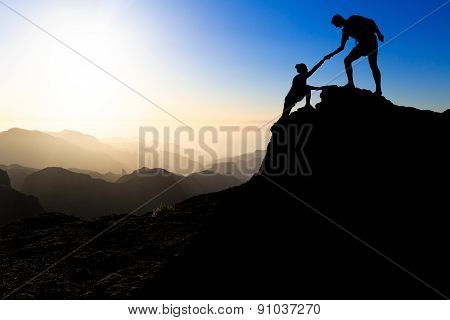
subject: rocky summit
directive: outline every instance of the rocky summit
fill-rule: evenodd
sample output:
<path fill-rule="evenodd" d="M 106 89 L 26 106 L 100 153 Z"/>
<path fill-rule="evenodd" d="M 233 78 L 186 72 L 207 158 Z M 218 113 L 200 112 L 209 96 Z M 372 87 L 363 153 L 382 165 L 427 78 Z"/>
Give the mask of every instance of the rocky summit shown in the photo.
<path fill-rule="evenodd" d="M 47 215 L 3 227 L 0 231 L 0 293 L 9 298 L 67 298 L 244 299 L 409 299 L 444 298 L 450 295 L 448 249 L 450 242 L 448 230 L 448 203 L 450 116 L 449 111 L 440 113 L 399 106 L 368 91 L 328 86 L 323 90 L 320 103 L 313 109 L 300 109 L 290 115 L 286 122 L 276 125 L 260 172 L 246 184 L 216 193 L 192 198 L 172 208 L 165 208 L 139 216 L 113 216 L 84 221 L 62 215 Z M 72 255 L 44 274 L 19 290 L 13 290 L 73 250 Z M 105 229 L 109 231 L 92 241 L 88 241 Z"/>

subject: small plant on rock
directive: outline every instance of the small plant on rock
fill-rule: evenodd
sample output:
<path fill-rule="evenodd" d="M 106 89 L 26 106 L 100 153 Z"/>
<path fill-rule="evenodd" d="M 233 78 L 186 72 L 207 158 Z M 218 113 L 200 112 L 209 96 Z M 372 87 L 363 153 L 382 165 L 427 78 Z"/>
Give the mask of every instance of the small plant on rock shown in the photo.
<path fill-rule="evenodd" d="M 172 205 L 168 205 L 164 203 L 161 203 L 160 206 L 154 209 L 152 215 L 153 218 L 158 218 L 166 215 L 173 211 L 173 207 Z"/>

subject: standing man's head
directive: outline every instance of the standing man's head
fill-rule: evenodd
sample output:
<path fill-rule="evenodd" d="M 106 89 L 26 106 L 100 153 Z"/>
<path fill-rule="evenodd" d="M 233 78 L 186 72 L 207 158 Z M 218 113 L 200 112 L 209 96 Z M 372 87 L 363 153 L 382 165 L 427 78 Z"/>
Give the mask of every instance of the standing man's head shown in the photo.
<path fill-rule="evenodd" d="M 298 73 L 300 74 L 304 74 L 308 72 L 308 68 L 307 68 L 306 64 L 302 63 L 301 64 L 297 64 L 295 67 Z"/>
<path fill-rule="evenodd" d="M 333 25 L 339 28 L 341 28 L 345 25 L 346 21 L 341 15 L 337 14 L 338 15 L 334 15 L 331 22 Z"/>

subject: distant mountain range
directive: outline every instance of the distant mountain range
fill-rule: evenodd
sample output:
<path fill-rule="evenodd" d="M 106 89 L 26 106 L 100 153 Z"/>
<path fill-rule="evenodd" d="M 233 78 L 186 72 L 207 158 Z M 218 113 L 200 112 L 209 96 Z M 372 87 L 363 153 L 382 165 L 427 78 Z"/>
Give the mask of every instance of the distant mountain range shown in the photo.
<path fill-rule="evenodd" d="M 58 132 L 45 132 L 54 137 L 62 139 L 72 144 L 91 152 L 97 153 L 99 152 L 117 161 L 122 164 L 124 170 L 129 171 L 137 168 L 138 160 L 138 143 L 135 144 L 134 149 L 124 150 L 119 149 L 107 143 L 102 142 L 94 136 L 71 130 L 65 130 Z M 116 171 L 105 168 L 102 170 L 93 170 L 95 171 L 104 172 L 111 171 L 115 173 L 120 173 L 122 170 Z M 75 168 L 85 169 L 79 166 L 72 166 Z"/>
<path fill-rule="evenodd" d="M 32 172 L 49 167 L 58 167 L 68 169 L 75 172 L 87 174 L 94 178 L 104 179 L 109 182 L 115 182 L 124 172 L 130 172 L 140 167 L 138 161 L 138 140 L 130 139 L 108 139 L 101 141 L 93 136 L 74 131 L 66 130 L 58 132 L 50 132 L 32 131 L 14 128 L 0 133 L 0 167 L 9 173 L 14 188 L 20 190 L 24 178 Z M 152 160 L 147 157 L 145 166 L 152 168 L 162 168 L 178 174 L 186 175 L 201 171 L 208 170 L 227 175 L 232 174 L 243 182 L 249 180 L 259 168 L 266 151 L 257 151 L 253 153 L 227 158 L 220 159 L 208 164 L 200 164 L 194 160 L 200 154 L 195 150 L 192 158 L 179 154 L 183 150 L 181 146 L 166 144 L 157 149 L 156 157 Z"/>
<path fill-rule="evenodd" d="M 5 171 L 8 175 L 11 183 L 11 187 L 16 190 L 20 191 L 22 188 L 25 178 L 29 175 L 37 171 L 39 171 L 38 169 L 25 167 L 15 164 L 14 164 L 6 166 L 7 165 L 0 165 L 0 169 Z"/>
<path fill-rule="evenodd" d="M 117 174 L 110 172 L 103 174 L 93 171 L 73 168 L 69 168 L 68 170 L 75 173 L 85 174 L 90 176 L 90 178 L 103 180 L 109 182 L 115 182 L 123 176 L 121 174 Z"/>
<path fill-rule="evenodd" d="M 248 181 L 255 174 L 259 171 L 263 160 L 266 154 L 266 150 L 258 150 L 252 153 L 245 154 L 229 158 L 220 159 L 216 163 L 212 164 L 210 170 L 218 173 L 227 175 L 231 174 L 239 179 L 244 182 Z"/>
<path fill-rule="evenodd" d="M 25 180 L 29 175 L 40 170 L 35 168 L 30 168 L 21 166 L 16 164 L 5 166 L 7 165 L 0 165 L 0 169 L 8 173 L 10 180 L 12 188 L 16 190 L 21 191 Z M 104 174 L 99 173 L 94 171 L 78 169 L 74 168 L 71 168 L 67 170 L 74 172 L 88 175 L 94 179 L 99 179 L 104 180 L 108 182 L 116 182 L 123 175 L 109 172 Z"/>
<path fill-rule="evenodd" d="M 83 218 L 91 218 L 111 214 L 127 213 L 175 183 L 177 184 L 156 202 L 148 204 L 143 210 L 150 211 L 162 203 L 174 204 L 196 195 L 220 191 L 240 184 L 248 180 L 258 169 L 265 153 L 261 151 L 221 160 L 208 166 L 209 170 L 187 157 L 164 150 L 168 149 L 181 150 L 180 146 L 167 145 L 162 147 L 158 154 L 159 161 L 153 165 L 162 165 L 162 169 L 141 169 L 128 174 L 129 169 L 137 166 L 137 150 L 132 151 L 132 141 L 128 140 L 125 148 L 118 148 L 89 135 L 74 131 L 49 132 L 33 131 L 15 128 L 0 133 L 0 169 L 8 173 L 8 189 L 3 194 L 8 193 L 17 198 L 23 193 L 36 197 L 47 212 L 59 212 Z M 186 172 L 172 171 L 168 168 L 176 169 L 189 168 Z"/>
<path fill-rule="evenodd" d="M 22 188 L 23 193 L 37 197 L 47 212 L 60 212 L 86 219 L 107 215 L 128 213 L 165 190 L 169 190 L 156 200 L 148 203 L 145 207 L 141 208 L 140 213 L 148 212 L 162 204 L 175 204 L 195 195 L 214 192 L 239 185 L 241 181 L 232 176 L 226 176 L 211 172 L 198 173 L 186 177 L 169 172 L 163 169 L 151 169 L 143 168 L 128 175 L 123 176 L 114 183 L 99 179 L 94 179 L 91 175 L 77 173 L 61 168 L 48 168 L 32 173 L 26 178 Z"/>
<path fill-rule="evenodd" d="M 12 129 L 0 133 L 0 163 L 4 165 L 17 164 L 22 166 L 41 169 L 52 166 L 56 167 L 73 168 L 103 172 L 109 172 L 119 173 L 128 166 L 115 159 L 114 159 L 100 148 L 96 150 L 90 149 L 91 145 L 86 144 L 89 148 L 83 147 L 81 143 L 77 144 L 68 141 L 62 138 L 38 131 L 31 131 L 20 129 Z"/>
<path fill-rule="evenodd" d="M 139 143 L 139 139 L 107 139 L 101 141 L 93 136 L 74 131 L 66 130 L 58 132 L 48 132 L 48 134 L 61 139 L 90 151 L 95 152 L 100 152 L 124 164 L 124 169 L 128 171 L 137 169 L 139 166 L 139 152 L 138 154 Z M 157 156 L 152 163 L 148 158 L 145 166 L 156 168 L 163 168 L 167 170 L 181 174 L 186 174 L 201 170 L 200 165 L 193 160 L 171 150 L 182 150 L 182 148 L 173 148 L 173 146 L 166 145 L 157 149 Z M 120 141 L 126 141 L 127 143 L 124 147 Z M 100 170 L 102 173 L 106 170 Z"/>

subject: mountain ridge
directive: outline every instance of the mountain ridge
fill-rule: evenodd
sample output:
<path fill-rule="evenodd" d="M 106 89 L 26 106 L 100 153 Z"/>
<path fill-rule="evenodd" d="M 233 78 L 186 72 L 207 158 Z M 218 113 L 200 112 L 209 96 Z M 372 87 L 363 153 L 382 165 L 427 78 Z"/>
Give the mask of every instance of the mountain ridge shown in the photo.
<path fill-rule="evenodd" d="M 0 169 L 0 209 L 1 207 L 0 216 L 0 226 L 20 221 L 27 218 L 36 217 L 44 211 L 41 206 L 37 198 L 23 194 L 11 188 L 10 180 L 7 172 Z"/>
<path fill-rule="evenodd" d="M 134 216 L 99 241 L 94 241 L 85 249 L 15 296 L 25 298 L 65 297 L 155 299 L 441 299 L 450 296 L 447 253 L 450 242 L 448 231 L 449 207 L 446 185 L 450 179 L 448 145 L 450 137 L 449 112 L 438 113 L 397 106 L 367 91 L 328 86 L 324 89 L 316 109 L 301 109 L 291 114 L 284 126 L 312 126 L 310 137 L 283 144 L 275 136 L 291 135 L 280 126 L 276 126 L 260 173 L 243 185 L 212 194 L 196 196 L 177 205 L 158 218 L 150 215 Z M 28 222 L 25 230 L 37 238 L 25 246 L 8 249 L 15 234 L 20 234 L 21 224 L 2 229 L 0 240 L 6 249 L 0 255 L 17 257 L 12 261 L 0 260 L 0 270 L 16 270 L 0 277 L 8 285 L 3 291 L 16 286 L 4 280 L 27 278 L 27 273 L 36 258 L 52 261 L 52 251 L 59 257 L 72 248 L 64 236 L 75 232 L 87 239 L 120 218 L 105 217 L 93 222 L 66 221 L 58 224 L 62 229 L 44 226 L 50 223 L 46 217 Z M 270 163 L 279 156 L 285 156 L 284 166 L 289 166 L 300 158 L 309 164 L 311 172 L 288 175 L 282 165 L 274 168 Z M 55 247 L 53 239 L 63 239 L 64 249 Z M 20 257 L 21 251 L 31 252 L 37 252 L 25 259 Z"/>
<path fill-rule="evenodd" d="M 57 167 L 51 167 L 30 174 L 25 180 L 22 190 L 25 194 L 33 195 L 39 199 L 47 212 L 57 212 L 69 214 L 85 219 L 90 219 L 106 215 L 128 213 L 160 194 L 159 198 L 152 201 L 138 211 L 142 214 L 152 210 L 162 204 L 173 205 L 198 194 L 215 192 L 238 185 L 240 181 L 233 177 L 220 175 L 216 173 L 212 175 L 193 175 L 185 177 L 168 171 L 164 169 L 153 169 L 143 168 L 128 175 L 123 176 L 114 182 L 109 182 L 102 179 L 95 179 L 87 174 L 73 172 L 69 170 Z"/>
<path fill-rule="evenodd" d="M 106 168 L 108 171 L 121 172 L 125 166 L 107 155 L 99 152 L 90 151 L 79 146 L 72 144 L 61 138 L 55 137 L 40 131 L 35 130 L 34 131 L 15 128 L 0 133 L 0 163 L 4 165 L 17 164 L 26 167 L 36 168 L 40 169 L 51 166 L 64 167 L 68 168 L 73 167 L 86 170 L 101 171 Z"/>

